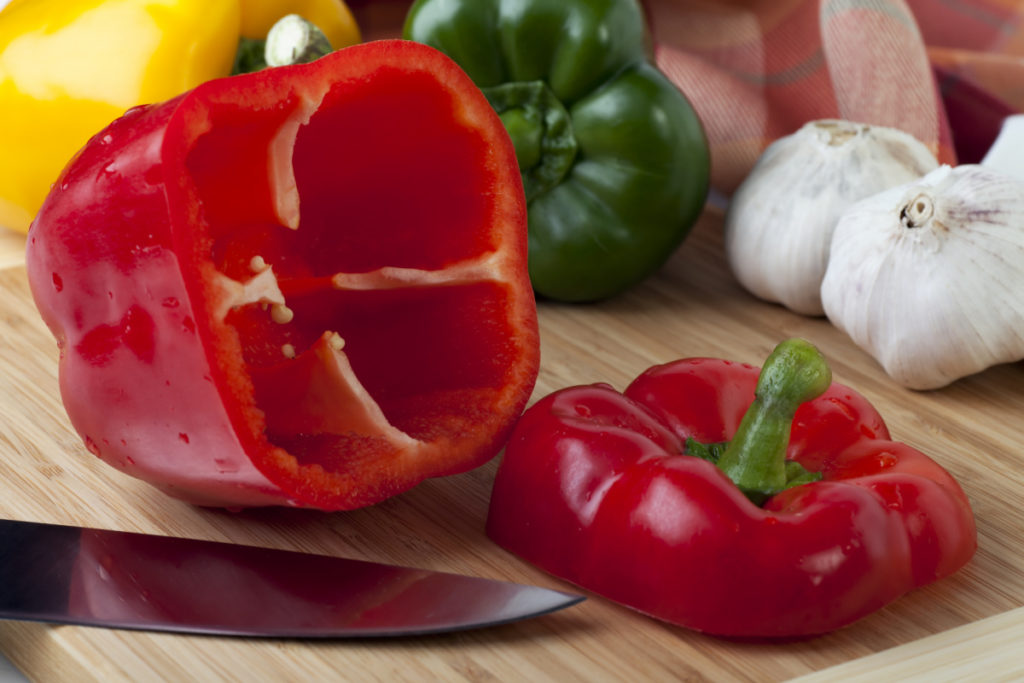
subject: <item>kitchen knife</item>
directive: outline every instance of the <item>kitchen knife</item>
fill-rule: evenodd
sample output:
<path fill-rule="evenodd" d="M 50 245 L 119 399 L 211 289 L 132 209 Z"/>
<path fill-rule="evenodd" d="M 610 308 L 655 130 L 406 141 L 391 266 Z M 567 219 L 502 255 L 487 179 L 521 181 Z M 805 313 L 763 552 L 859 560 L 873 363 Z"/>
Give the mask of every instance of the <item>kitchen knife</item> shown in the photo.
<path fill-rule="evenodd" d="M 338 638 L 422 635 L 502 624 L 556 611 L 584 600 L 582 596 L 502 581 L 320 555 L 215 542 L 30 522 L 0 520 L 0 618 L 131 629 L 225 635 L 300 638 Z"/>

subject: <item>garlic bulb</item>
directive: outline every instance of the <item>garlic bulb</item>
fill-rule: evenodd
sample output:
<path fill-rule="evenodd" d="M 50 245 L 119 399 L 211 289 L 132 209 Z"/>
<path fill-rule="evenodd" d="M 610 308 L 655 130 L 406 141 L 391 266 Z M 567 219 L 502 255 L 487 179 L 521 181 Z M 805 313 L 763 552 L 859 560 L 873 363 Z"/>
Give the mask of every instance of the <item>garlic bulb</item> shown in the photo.
<path fill-rule="evenodd" d="M 826 268 L 832 234 L 841 212 L 858 200 L 921 177 L 938 166 L 938 161 L 925 145 L 901 130 L 837 120 L 818 120 L 805 125 L 795 133 L 774 142 L 765 151 L 732 198 L 725 217 L 725 247 L 730 265 L 739 282 L 754 295 L 806 315 L 821 315 L 820 284 Z"/>
<path fill-rule="evenodd" d="M 981 165 L 1003 171 L 1024 181 L 1024 126 L 1024 114 L 1018 114 L 1006 118 L 1003 122 L 999 134 L 980 163 Z"/>
<path fill-rule="evenodd" d="M 917 181 L 892 189 L 857 203 L 844 214 L 834 232 L 828 267 L 820 290 L 828 319 L 876 359 L 893 379 L 911 389 L 935 389 L 996 364 L 1024 359 L 1024 182 L 1000 171 L 976 165 L 943 166 Z"/>

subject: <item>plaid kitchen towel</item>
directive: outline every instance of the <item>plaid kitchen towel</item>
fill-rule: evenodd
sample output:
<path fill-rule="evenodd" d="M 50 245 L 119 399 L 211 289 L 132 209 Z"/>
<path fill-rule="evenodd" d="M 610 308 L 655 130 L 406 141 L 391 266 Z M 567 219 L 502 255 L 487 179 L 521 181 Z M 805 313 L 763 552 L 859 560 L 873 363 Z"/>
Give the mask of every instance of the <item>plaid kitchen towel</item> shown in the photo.
<path fill-rule="evenodd" d="M 820 118 L 838 118 L 904 129 L 931 147 L 942 163 L 976 162 L 984 155 L 1007 115 L 1024 111 L 1024 0 L 646 0 L 659 65 L 690 99 L 704 122 L 712 149 L 714 187 L 727 195 L 738 185 L 768 143 L 799 128 L 805 122 Z"/>

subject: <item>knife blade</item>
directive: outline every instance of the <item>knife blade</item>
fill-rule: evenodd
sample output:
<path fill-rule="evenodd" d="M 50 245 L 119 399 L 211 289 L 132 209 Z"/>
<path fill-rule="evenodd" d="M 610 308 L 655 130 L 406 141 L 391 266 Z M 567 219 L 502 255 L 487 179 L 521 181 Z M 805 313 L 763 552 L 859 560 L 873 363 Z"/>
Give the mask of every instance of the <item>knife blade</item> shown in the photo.
<path fill-rule="evenodd" d="M 329 556 L 217 542 L 22 521 L 0 520 L 0 618 L 127 629 L 224 635 L 290 638 L 344 638 L 424 635 L 503 624 L 556 611 L 582 601 L 582 596 L 504 581 Z"/>

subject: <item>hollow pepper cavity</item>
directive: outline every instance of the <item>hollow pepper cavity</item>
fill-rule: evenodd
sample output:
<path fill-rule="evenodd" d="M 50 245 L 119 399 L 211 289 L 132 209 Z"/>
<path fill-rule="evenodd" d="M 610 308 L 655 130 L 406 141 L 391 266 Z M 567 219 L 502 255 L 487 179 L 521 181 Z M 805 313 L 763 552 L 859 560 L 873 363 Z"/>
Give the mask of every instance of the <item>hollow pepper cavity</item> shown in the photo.
<path fill-rule="evenodd" d="M 832 381 L 827 364 L 812 344 L 796 339 L 780 343 L 761 371 L 751 365 L 710 358 L 687 359 L 648 369 L 621 394 L 608 385 L 577 386 L 553 393 L 530 408 L 516 426 L 496 476 L 486 531 L 497 543 L 551 573 L 611 599 L 668 622 L 717 635 L 745 637 L 787 637 L 819 634 L 850 624 L 913 589 L 952 574 L 967 562 L 976 549 L 976 528 L 969 502 L 958 483 L 936 462 L 906 444 L 893 441 L 880 415 L 859 393 Z"/>
<path fill-rule="evenodd" d="M 703 127 L 683 94 L 650 62 L 648 33 L 641 6 L 634 0 L 416 0 L 406 18 L 402 36 L 437 47 L 456 60 L 482 89 L 499 113 L 514 142 L 528 201 L 530 240 L 530 274 L 535 290 L 546 297 L 567 301 L 589 301 L 609 297 L 631 287 L 661 267 L 688 234 L 703 206 L 708 187 L 709 159 Z"/>
<path fill-rule="evenodd" d="M 69 417 L 90 451 L 108 463 L 188 502 L 221 506 L 287 505 L 345 510 L 382 501 L 428 478 L 465 471 L 495 456 L 530 395 L 538 368 L 537 319 L 526 267 L 525 199 L 511 141 L 486 99 L 455 63 L 433 48 L 398 40 L 362 44 L 334 52 L 314 62 L 214 80 L 162 104 L 134 108 L 95 136 L 63 173 L 28 234 L 27 265 L 33 296 L 60 349 L 60 388 Z"/>
<path fill-rule="evenodd" d="M 0 145 L 5 157 L 0 169 L 0 225 L 24 233 L 63 166 L 91 136 L 133 106 L 163 101 L 208 80 L 230 74 L 241 39 L 262 40 L 276 20 L 295 11 L 318 24 L 336 49 L 359 42 L 359 30 L 347 6 L 339 0 L 14 0 L 0 11 Z"/>

